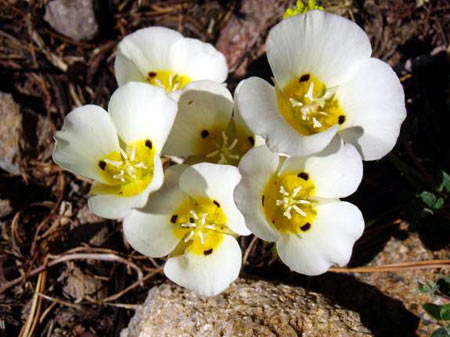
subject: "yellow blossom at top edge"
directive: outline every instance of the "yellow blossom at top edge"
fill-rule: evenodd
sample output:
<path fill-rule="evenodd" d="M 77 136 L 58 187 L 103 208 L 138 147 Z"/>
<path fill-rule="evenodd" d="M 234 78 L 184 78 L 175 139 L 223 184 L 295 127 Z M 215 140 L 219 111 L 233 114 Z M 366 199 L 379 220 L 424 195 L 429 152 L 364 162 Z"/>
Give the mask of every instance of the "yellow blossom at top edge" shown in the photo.
<path fill-rule="evenodd" d="M 303 14 L 311 10 L 324 10 L 324 8 L 318 5 L 317 6 L 316 0 L 308 0 L 306 4 L 302 0 L 298 0 L 296 4 L 296 8 L 288 8 L 283 15 L 284 19 L 301 14 Z"/>

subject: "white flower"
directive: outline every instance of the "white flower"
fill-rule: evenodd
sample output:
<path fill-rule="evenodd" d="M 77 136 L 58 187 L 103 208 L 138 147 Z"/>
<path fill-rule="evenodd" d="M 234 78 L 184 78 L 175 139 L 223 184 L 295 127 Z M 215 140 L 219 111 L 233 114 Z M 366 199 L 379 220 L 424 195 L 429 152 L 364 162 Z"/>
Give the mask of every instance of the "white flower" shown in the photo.
<path fill-rule="evenodd" d="M 248 150 L 262 141 L 260 137 L 255 136 L 246 126 L 233 102 L 232 95 L 226 87 L 219 83 L 207 80 L 203 80 L 190 83 L 183 89 L 174 93 L 170 96 L 178 101 L 178 112 L 173 127 L 163 150 L 163 154 L 188 158 L 189 163 L 204 161 L 223 164 L 237 165 L 240 159 Z"/>
<path fill-rule="evenodd" d="M 97 105 L 88 105 L 75 109 L 66 116 L 62 129 L 56 133 L 56 142 L 53 154 L 53 160 L 62 167 L 74 173 L 94 180 L 90 193 L 89 206 L 94 213 L 105 218 L 119 218 L 128 214 L 132 208 L 143 207 L 147 201 L 149 193 L 160 188 L 163 180 L 162 164 L 159 155 L 175 118 L 178 105 L 161 89 L 144 83 L 130 82 L 116 90 L 113 94 L 108 106 L 109 113 Z"/>
<path fill-rule="evenodd" d="M 266 139 L 267 144 L 273 151 L 293 155 L 308 155 L 323 150 L 337 133 L 346 141 L 352 143 L 360 152 L 364 160 L 373 160 L 381 158 L 393 148 L 399 135 L 400 126 L 406 115 L 403 89 L 398 78 L 389 65 L 375 58 L 370 58 L 371 48 L 367 35 L 355 23 L 339 16 L 321 11 L 314 10 L 305 14 L 292 17 L 282 21 L 271 30 L 267 42 L 267 56 L 274 75 L 275 87 L 263 80 L 255 77 L 246 80 L 237 96 L 238 104 L 244 119 L 252 131 Z"/>
<path fill-rule="evenodd" d="M 266 241 L 276 242 L 276 248 L 282 261 L 296 272 L 309 275 L 316 275 L 326 272 L 332 264 L 342 265 L 348 264 L 354 242 L 361 236 L 365 224 L 360 210 L 351 203 L 341 201 L 337 198 L 348 196 L 356 190 L 362 178 L 362 162 L 358 151 L 350 144 L 345 144 L 337 137 L 325 151 L 316 156 L 283 158 L 272 152 L 265 146 L 259 146 L 249 151 L 242 159 L 239 165 L 242 178 L 234 193 L 236 204 L 244 215 L 248 228 L 258 237 Z"/>
<path fill-rule="evenodd" d="M 224 82 L 227 76 L 228 69 L 225 57 L 210 44 L 191 38 L 186 38 L 176 31 L 163 27 L 151 27 L 138 30 L 127 36 L 119 43 L 115 63 L 115 73 L 117 81 L 120 86 L 129 81 L 137 81 L 146 82 L 164 88 L 168 93 L 182 88 L 192 81 L 207 79 L 219 82 Z"/>
<path fill-rule="evenodd" d="M 244 218 L 235 205 L 233 198 L 233 190 L 241 178 L 238 169 L 232 166 L 207 163 L 201 163 L 189 167 L 178 165 L 170 167 L 166 170 L 164 183 L 161 189 L 150 196 L 148 205 L 140 211 L 134 210 L 124 221 L 124 233 L 126 238 L 135 249 L 145 255 L 152 257 L 160 257 L 171 254 L 163 270 L 168 278 L 180 285 L 193 290 L 203 295 L 212 296 L 221 292 L 234 280 L 238 277 L 241 265 L 241 250 L 234 236 L 251 234 L 245 226 Z"/>

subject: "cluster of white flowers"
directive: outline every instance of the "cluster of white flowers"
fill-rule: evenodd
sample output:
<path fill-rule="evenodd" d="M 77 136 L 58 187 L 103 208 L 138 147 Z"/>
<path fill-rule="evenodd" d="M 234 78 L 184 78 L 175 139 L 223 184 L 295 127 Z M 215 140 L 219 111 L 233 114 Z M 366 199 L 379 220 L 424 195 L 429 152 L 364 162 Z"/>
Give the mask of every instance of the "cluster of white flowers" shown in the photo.
<path fill-rule="evenodd" d="M 395 145 L 401 125 L 406 115 L 403 90 L 399 80 L 389 65 L 371 57 L 371 46 L 367 35 L 354 22 L 317 9 L 285 19 L 271 29 L 267 43 L 267 55 L 273 74 L 273 85 L 255 77 L 244 80 L 238 86 L 233 97 L 224 84 L 228 70 L 224 56 L 211 45 L 162 27 L 140 29 L 119 42 L 115 63 L 115 73 L 119 87 L 112 96 L 107 111 L 98 106 L 88 105 L 75 109 L 67 115 L 61 131 L 57 132 L 53 160 L 65 169 L 94 180 L 90 193 L 89 207 L 97 215 L 112 219 L 123 218 L 124 236 L 136 250 L 150 257 L 170 256 L 163 269 L 168 278 L 203 295 L 217 295 L 239 276 L 242 257 L 236 236 L 253 234 L 265 241 L 274 242 L 280 259 L 294 271 L 309 275 L 324 273 L 330 266 L 348 264 L 354 243 L 363 233 L 364 221 L 360 210 L 351 203 L 339 200 L 356 191 L 362 179 L 362 160 L 376 160 L 387 154 Z M 181 164 L 173 165 L 163 170 L 161 155 Z"/>

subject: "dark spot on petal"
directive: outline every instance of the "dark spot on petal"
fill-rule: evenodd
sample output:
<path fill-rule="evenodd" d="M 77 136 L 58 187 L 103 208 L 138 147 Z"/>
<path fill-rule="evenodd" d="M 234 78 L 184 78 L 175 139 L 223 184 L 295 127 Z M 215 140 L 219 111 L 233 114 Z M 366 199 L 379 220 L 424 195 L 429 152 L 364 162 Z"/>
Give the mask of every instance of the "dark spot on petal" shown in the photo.
<path fill-rule="evenodd" d="M 194 221 L 195 223 L 194 218 L 190 217 L 192 218 L 189 219 L 190 223 L 194 223 Z"/>
<path fill-rule="evenodd" d="M 308 222 L 306 223 L 302 226 L 299 228 L 303 231 L 307 231 L 311 228 L 311 224 Z"/>
<path fill-rule="evenodd" d="M 302 179 L 306 181 L 309 179 L 309 174 L 305 172 L 300 172 L 297 176 Z"/>
<path fill-rule="evenodd" d="M 98 164 L 98 166 L 101 168 L 99 169 L 105 170 L 106 166 L 106 162 L 102 160 L 100 160 Z"/>
<path fill-rule="evenodd" d="M 119 191 L 118 194 L 121 195 L 123 194 L 123 191 Z"/>
<path fill-rule="evenodd" d="M 148 139 L 145 141 L 145 146 L 149 148 L 150 149 L 152 149 L 153 146 L 151 141 Z"/>
<path fill-rule="evenodd" d="M 345 122 L 346 118 L 344 115 L 340 115 L 338 118 L 338 122 L 339 124 L 343 124 Z"/>
<path fill-rule="evenodd" d="M 190 105 L 194 102 L 192 100 L 188 102 L 188 105 Z"/>
<path fill-rule="evenodd" d="M 255 140 L 253 136 L 249 136 L 248 139 L 251 145 L 254 146 L 255 144 Z"/>
<path fill-rule="evenodd" d="M 213 202 L 215 206 L 216 205 L 218 207 L 220 207 L 219 201 L 218 203 L 215 199 Z"/>
<path fill-rule="evenodd" d="M 262 194 L 262 206 L 264 206 L 265 198 L 264 194 L 263 196 Z"/>
<path fill-rule="evenodd" d="M 211 248 L 207 250 L 204 250 L 204 255 L 209 255 L 213 252 L 213 248 Z"/>
<path fill-rule="evenodd" d="M 309 80 L 310 78 L 310 74 L 307 73 L 307 74 L 302 75 L 299 80 L 299 82 L 305 82 Z"/>
<path fill-rule="evenodd" d="M 148 73 L 148 75 L 150 79 L 154 78 L 157 74 L 157 73 L 152 71 Z"/>
<path fill-rule="evenodd" d="M 272 220 L 272 224 L 275 224 L 275 220 L 273 218 Z"/>
<path fill-rule="evenodd" d="M 201 133 L 201 137 L 204 139 L 208 137 L 209 135 L 209 131 L 207 130 L 202 130 Z"/>
<path fill-rule="evenodd" d="M 172 215 L 171 220 L 170 218 L 171 223 L 176 223 L 177 219 L 178 219 L 178 215 L 177 214 L 173 214 L 175 215 Z"/>

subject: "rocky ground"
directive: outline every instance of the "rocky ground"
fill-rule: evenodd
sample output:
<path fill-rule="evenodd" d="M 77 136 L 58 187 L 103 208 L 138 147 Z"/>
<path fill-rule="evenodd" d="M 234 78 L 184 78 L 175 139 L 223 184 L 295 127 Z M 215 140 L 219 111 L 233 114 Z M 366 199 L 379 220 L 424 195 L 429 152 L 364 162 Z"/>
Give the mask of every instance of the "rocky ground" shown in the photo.
<path fill-rule="evenodd" d="M 161 272 L 164 259 L 149 259 L 133 251 L 123 239 L 119 222 L 103 220 L 91 214 L 85 204 L 90 182 L 59 169 L 51 160 L 53 136 L 68 112 L 78 106 L 89 103 L 105 106 L 116 86 L 113 74 L 114 52 L 119 39 L 136 29 L 152 25 L 162 25 L 176 29 L 185 35 L 211 42 L 226 55 L 230 70 L 229 86 L 232 90 L 240 79 L 255 75 L 270 79 L 271 75 L 264 53 L 266 34 L 293 1 L 275 0 L 210 1 L 88 0 L 2 0 L 0 7 L 0 336 L 119 336 L 152 287 L 147 300 L 153 307 L 138 308 L 137 316 L 148 313 L 150 323 L 159 309 L 165 312 L 165 303 L 171 303 L 171 310 L 189 324 L 174 320 L 166 329 L 185 329 L 185 335 L 262 336 L 370 336 L 428 336 L 437 328 L 444 325 L 427 315 L 421 306 L 426 302 L 449 303 L 444 293 L 419 292 L 419 283 L 432 282 L 449 273 L 443 262 L 432 262 L 449 259 L 450 223 L 448 196 L 441 193 L 446 205 L 430 214 L 418 195 L 424 191 L 436 191 L 441 181 L 442 170 L 450 170 L 449 132 L 450 118 L 449 80 L 450 6 L 446 0 L 330 0 L 322 2 L 326 9 L 356 21 L 370 36 L 375 56 L 391 64 L 400 77 L 405 89 L 408 114 L 398 144 L 391 155 L 378 162 L 365 163 L 365 178 L 358 191 L 350 200 L 362 209 L 367 225 L 364 235 L 356 244 L 350 267 L 366 268 L 353 270 L 335 270 L 319 277 L 305 277 L 292 273 L 273 256 L 271 246 L 250 237 L 241 239 L 245 262 L 241 280 L 216 299 L 202 299 L 167 282 Z M 135 317 L 131 323 L 128 337 L 140 328 Z M 199 308 L 194 316 L 186 302 Z M 417 261 L 432 261 L 425 266 Z"/>

